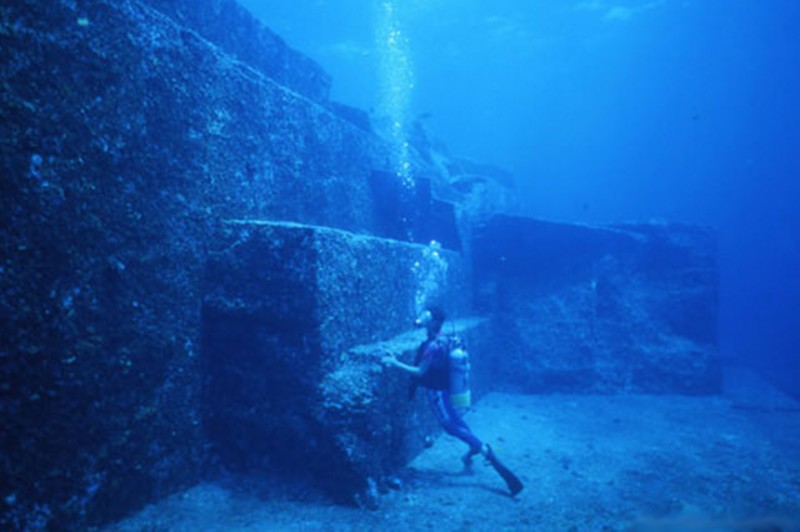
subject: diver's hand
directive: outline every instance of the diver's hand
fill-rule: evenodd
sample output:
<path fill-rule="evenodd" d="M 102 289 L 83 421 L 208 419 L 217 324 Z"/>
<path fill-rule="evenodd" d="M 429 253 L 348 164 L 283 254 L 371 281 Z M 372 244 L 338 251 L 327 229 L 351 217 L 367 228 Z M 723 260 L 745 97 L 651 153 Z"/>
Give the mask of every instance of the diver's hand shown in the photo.
<path fill-rule="evenodd" d="M 386 367 L 392 366 L 416 376 L 420 376 L 427 370 L 427 366 L 419 367 L 409 365 L 397 359 L 396 356 L 388 355 L 384 355 L 381 359 L 382 364 Z"/>

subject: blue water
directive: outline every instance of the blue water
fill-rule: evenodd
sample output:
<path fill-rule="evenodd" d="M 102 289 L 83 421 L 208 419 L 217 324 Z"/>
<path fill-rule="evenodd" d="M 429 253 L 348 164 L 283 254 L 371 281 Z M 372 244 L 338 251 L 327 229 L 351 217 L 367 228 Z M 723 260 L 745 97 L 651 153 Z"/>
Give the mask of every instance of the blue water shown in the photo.
<path fill-rule="evenodd" d="M 386 109 L 384 50 L 380 36 L 387 3 L 393 8 L 394 23 L 401 28 L 413 80 L 400 114 L 409 119 L 421 116 L 430 133 L 444 141 L 452 153 L 509 168 L 516 174 L 525 213 L 552 219 L 594 222 L 659 219 L 707 224 L 718 230 L 721 285 L 720 343 L 723 356 L 752 365 L 793 394 L 800 395 L 800 201 L 800 134 L 800 110 L 796 98 L 800 91 L 800 39 L 796 30 L 800 15 L 800 3 L 793 0 L 657 0 L 649 1 L 611 0 L 402 0 L 285 2 L 278 0 L 240 0 L 292 46 L 316 59 L 334 78 L 332 98 L 380 114 Z"/>

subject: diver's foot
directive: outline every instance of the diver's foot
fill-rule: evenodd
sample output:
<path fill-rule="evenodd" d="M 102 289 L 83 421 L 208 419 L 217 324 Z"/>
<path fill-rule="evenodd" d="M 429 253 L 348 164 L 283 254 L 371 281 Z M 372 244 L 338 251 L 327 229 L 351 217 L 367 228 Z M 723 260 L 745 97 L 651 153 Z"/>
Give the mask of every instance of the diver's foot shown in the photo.
<path fill-rule="evenodd" d="M 471 452 L 468 452 L 462 456 L 461 460 L 463 464 L 465 469 L 471 469 L 473 460 L 472 461 L 472 456 L 473 456 Z"/>
<path fill-rule="evenodd" d="M 474 456 L 481 453 L 481 451 L 470 450 L 462 456 L 462 464 L 463 462 L 465 472 L 472 472 L 473 458 Z"/>

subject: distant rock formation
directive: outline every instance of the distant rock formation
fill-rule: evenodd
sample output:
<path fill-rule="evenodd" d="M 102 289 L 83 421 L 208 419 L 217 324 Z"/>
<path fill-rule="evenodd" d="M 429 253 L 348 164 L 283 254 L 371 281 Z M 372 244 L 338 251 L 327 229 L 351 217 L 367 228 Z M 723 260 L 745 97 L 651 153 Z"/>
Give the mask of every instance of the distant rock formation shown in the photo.
<path fill-rule="evenodd" d="M 481 312 L 492 316 L 499 335 L 495 382 L 502 387 L 526 393 L 668 393 L 709 394 L 721 391 L 721 377 L 717 349 L 718 277 L 713 233 L 701 227 L 663 223 L 593 226 L 559 223 L 498 215 L 476 229 L 472 247 L 476 304 Z"/>

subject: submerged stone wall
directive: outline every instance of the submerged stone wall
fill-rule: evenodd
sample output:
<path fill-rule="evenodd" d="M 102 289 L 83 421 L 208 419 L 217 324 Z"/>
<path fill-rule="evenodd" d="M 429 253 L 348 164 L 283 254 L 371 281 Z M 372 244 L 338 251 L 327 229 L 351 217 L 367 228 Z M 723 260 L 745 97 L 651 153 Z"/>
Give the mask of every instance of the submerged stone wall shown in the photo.
<path fill-rule="evenodd" d="M 369 175 L 388 166 L 388 150 L 378 138 L 331 113 L 326 107 L 283 86 L 157 10 L 133 0 L 54 1 L 22 0 L 0 6 L 0 255 L 0 431 L 3 455 L 0 464 L 0 528 L 17 529 L 55 523 L 78 528 L 113 519 L 155 498 L 197 481 L 206 456 L 200 416 L 201 368 L 199 361 L 201 282 L 207 250 L 213 246 L 214 228 L 224 218 L 265 218 L 313 223 L 368 233 L 376 226 Z M 315 77 L 319 68 L 296 60 L 290 70 L 300 79 Z M 206 2 L 190 3 L 192 9 L 209 10 Z"/>
<path fill-rule="evenodd" d="M 718 281 L 713 234 L 705 228 L 673 224 L 632 224 L 595 227 L 551 222 L 508 216 L 495 216 L 475 231 L 473 246 L 477 308 L 493 316 L 500 354 L 493 372 L 504 387 L 527 393 L 626 393 L 630 392 L 707 394 L 720 392 L 721 380 L 717 348 Z"/>

